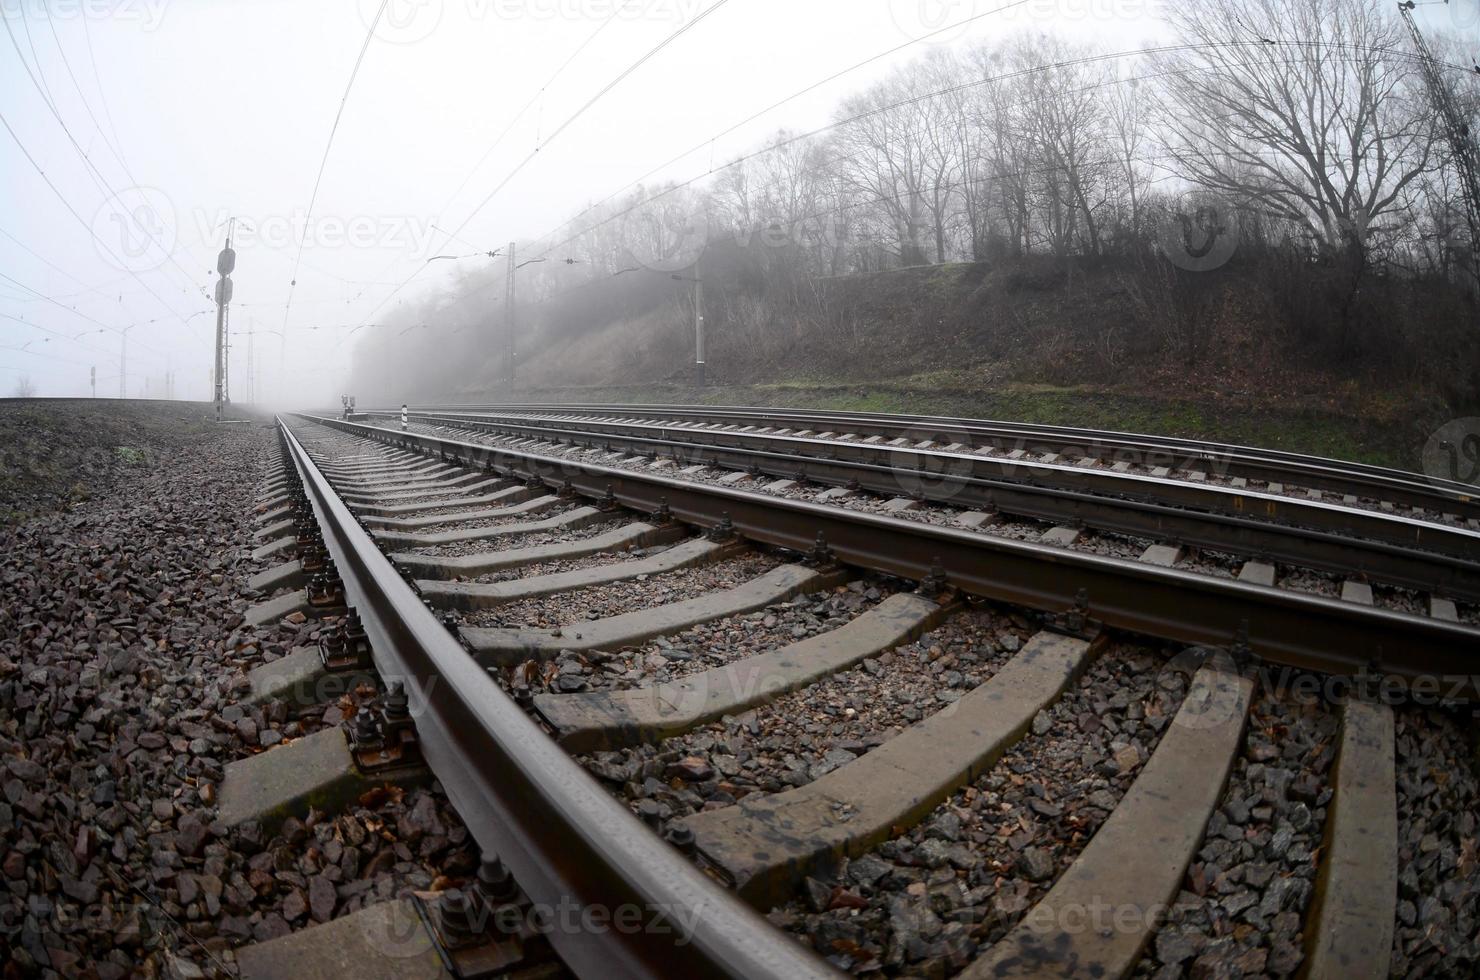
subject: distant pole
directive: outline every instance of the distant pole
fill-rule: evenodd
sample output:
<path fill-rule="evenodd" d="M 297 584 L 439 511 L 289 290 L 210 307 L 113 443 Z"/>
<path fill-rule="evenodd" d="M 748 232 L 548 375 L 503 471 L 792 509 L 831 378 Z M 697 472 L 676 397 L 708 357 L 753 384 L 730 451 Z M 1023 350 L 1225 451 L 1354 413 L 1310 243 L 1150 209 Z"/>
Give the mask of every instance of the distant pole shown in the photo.
<path fill-rule="evenodd" d="M 90 377 L 91 397 L 95 399 L 96 397 L 96 367 L 92 366 L 90 369 Z"/>
<path fill-rule="evenodd" d="M 218 256 L 217 269 L 219 276 L 216 286 L 217 320 L 215 349 L 214 398 L 217 420 L 221 419 L 225 404 L 228 400 L 226 374 L 227 369 L 226 358 L 227 345 L 226 334 L 226 314 L 231 298 L 233 285 L 230 275 L 234 270 L 236 253 L 231 246 L 231 236 L 234 226 L 234 217 L 228 224 L 228 233 L 224 247 Z"/>
<path fill-rule="evenodd" d="M 254 346 L 254 319 L 249 317 L 247 353 L 247 380 L 246 389 L 248 403 L 255 403 L 256 399 L 255 390 Z"/>
<path fill-rule="evenodd" d="M 699 261 L 696 257 L 692 276 L 685 276 L 675 273 L 671 274 L 670 278 L 677 281 L 689 281 L 693 283 L 694 328 L 695 340 L 695 376 L 696 384 L 701 387 L 706 385 L 706 358 L 704 329 L 702 280 L 699 267 Z"/>
<path fill-rule="evenodd" d="M 127 334 L 132 325 L 126 327 L 121 330 L 121 349 L 120 364 L 119 387 L 119 399 L 124 399 L 126 396 L 125 383 L 127 372 Z"/>
<path fill-rule="evenodd" d="M 698 264 L 696 259 L 693 294 L 696 354 L 696 375 L 697 385 L 701 387 L 706 386 L 706 363 L 704 323 L 702 308 L 702 280 L 699 274 Z"/>
<path fill-rule="evenodd" d="M 516 377 L 515 316 L 516 255 L 514 242 L 510 242 L 508 247 L 506 281 L 505 313 L 506 351 L 506 375 L 508 382 L 512 384 Z"/>

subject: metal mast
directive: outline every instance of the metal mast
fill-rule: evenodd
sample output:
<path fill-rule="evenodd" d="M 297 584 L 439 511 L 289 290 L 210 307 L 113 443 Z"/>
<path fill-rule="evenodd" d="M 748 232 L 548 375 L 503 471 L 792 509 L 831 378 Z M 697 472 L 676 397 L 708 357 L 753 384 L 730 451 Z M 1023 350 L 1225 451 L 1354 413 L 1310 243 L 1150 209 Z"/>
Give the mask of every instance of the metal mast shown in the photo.
<path fill-rule="evenodd" d="M 215 369 L 213 373 L 215 406 L 217 419 L 221 419 L 224 407 L 229 401 L 226 373 L 227 369 L 227 313 L 232 296 L 233 285 L 230 275 L 234 270 L 236 254 L 231 245 L 231 237 L 234 227 L 234 217 L 228 225 L 228 233 L 224 248 L 218 255 L 217 270 L 220 277 L 216 283 L 217 322 L 215 352 Z"/>
<path fill-rule="evenodd" d="M 511 385 L 514 381 L 516 373 L 515 322 L 515 288 L 516 284 L 515 243 L 509 242 L 506 264 L 505 323 L 505 355 L 506 379 Z"/>
<path fill-rule="evenodd" d="M 1461 186 L 1461 193 L 1469 235 L 1470 271 L 1480 285 L 1480 155 L 1467 122 L 1460 112 L 1452 91 L 1446 81 L 1432 52 L 1413 18 L 1414 0 L 1403 0 L 1398 7 L 1417 49 L 1424 81 L 1431 99 L 1438 110 L 1451 151 L 1452 164 Z"/>

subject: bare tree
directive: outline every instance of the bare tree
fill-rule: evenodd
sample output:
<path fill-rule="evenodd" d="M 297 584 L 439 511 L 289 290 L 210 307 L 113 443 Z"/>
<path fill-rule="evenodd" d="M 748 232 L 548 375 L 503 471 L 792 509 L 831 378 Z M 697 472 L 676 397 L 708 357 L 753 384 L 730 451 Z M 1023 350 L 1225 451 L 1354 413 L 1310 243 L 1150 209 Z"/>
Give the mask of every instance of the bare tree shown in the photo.
<path fill-rule="evenodd" d="M 23 375 L 18 379 L 13 392 L 13 396 L 19 398 L 32 398 L 37 396 L 37 388 L 31 380 L 28 375 Z"/>
<path fill-rule="evenodd" d="M 1124 180 L 1129 206 L 1127 229 L 1132 240 L 1139 241 L 1142 232 L 1141 209 L 1141 189 L 1147 178 L 1145 165 L 1142 161 L 1143 148 L 1149 137 L 1143 106 L 1140 82 L 1133 76 L 1108 86 L 1106 102 L 1107 118 L 1116 162 Z"/>
<path fill-rule="evenodd" d="M 1402 205 L 1403 190 L 1433 165 L 1434 124 L 1417 89 L 1419 80 L 1398 24 L 1379 10 L 1378 0 L 1189 0 L 1168 10 L 1181 42 L 1193 47 L 1156 58 L 1164 77 L 1159 124 L 1180 172 L 1195 183 L 1225 193 L 1236 201 L 1300 223 L 1320 246 L 1365 251 L 1378 218 Z"/>

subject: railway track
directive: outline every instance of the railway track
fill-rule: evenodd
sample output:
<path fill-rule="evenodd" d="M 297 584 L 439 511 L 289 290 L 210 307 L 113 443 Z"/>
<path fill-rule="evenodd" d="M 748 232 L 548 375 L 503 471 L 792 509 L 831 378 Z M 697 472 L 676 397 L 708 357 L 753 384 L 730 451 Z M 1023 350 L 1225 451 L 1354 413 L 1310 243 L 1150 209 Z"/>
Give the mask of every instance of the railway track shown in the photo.
<path fill-rule="evenodd" d="M 682 931 L 557 929 L 547 936 L 561 962 L 577 974 L 793 976 L 834 972 L 974 976 L 1174 974 L 1194 966 L 1211 975 L 1383 976 L 1423 960 L 1407 933 L 1440 906 L 1436 850 L 1468 881 L 1474 877 L 1473 815 L 1424 851 L 1411 840 L 1422 797 L 1408 776 L 1413 704 L 1464 703 L 1477 697 L 1473 514 L 1463 492 L 1378 471 L 1290 460 L 1301 494 L 1248 483 L 1275 459 L 1240 450 L 1238 463 L 1179 478 L 1147 456 L 1100 466 L 988 441 L 985 426 L 938 420 L 760 417 L 738 411 L 519 409 L 418 413 L 411 432 L 378 412 L 367 423 L 305 416 L 281 421 L 285 468 L 267 490 L 263 554 L 300 557 L 263 575 L 263 617 L 298 608 L 325 618 L 324 653 L 306 658 L 315 688 L 345 671 L 379 689 L 343 737 L 372 780 L 397 761 L 430 765 L 482 849 L 493 880 L 506 868 L 519 888 L 453 890 L 421 913 L 448 967 L 496 947 L 506 969 L 537 969 L 538 956 L 509 953 L 530 935 L 468 931 L 469 910 L 528 904 L 662 910 Z"/>

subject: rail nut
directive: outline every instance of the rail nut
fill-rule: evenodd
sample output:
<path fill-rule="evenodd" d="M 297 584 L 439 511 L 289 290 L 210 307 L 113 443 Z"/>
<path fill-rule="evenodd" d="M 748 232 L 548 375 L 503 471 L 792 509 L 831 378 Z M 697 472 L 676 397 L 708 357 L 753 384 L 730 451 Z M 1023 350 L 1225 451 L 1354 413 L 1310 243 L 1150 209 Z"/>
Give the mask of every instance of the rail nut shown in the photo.
<path fill-rule="evenodd" d="M 828 545 L 823 532 L 818 531 L 813 547 L 804 559 L 804 563 L 813 567 L 829 567 L 835 563 L 835 554 Z"/>
<path fill-rule="evenodd" d="M 944 592 L 948 585 L 945 571 L 939 557 L 932 559 L 931 565 L 925 577 L 921 579 L 918 592 L 926 598 L 936 598 Z"/>
<path fill-rule="evenodd" d="M 478 891 L 453 888 L 443 891 L 436 907 L 440 938 L 446 947 L 452 949 L 464 948 L 480 941 L 488 921 L 488 911 Z"/>
<path fill-rule="evenodd" d="M 349 726 L 350 739 L 356 754 L 380 752 L 384 745 L 379 721 L 375 713 L 366 706 L 361 706 Z"/>
<path fill-rule="evenodd" d="M 719 523 L 709 530 L 707 537 L 713 542 L 726 542 L 735 539 L 735 529 L 728 512 L 724 512 Z"/>
<path fill-rule="evenodd" d="M 307 591 L 309 605 L 318 608 L 330 608 L 343 605 L 344 601 L 343 584 L 327 565 L 325 570 L 314 575 L 310 579 Z"/>

